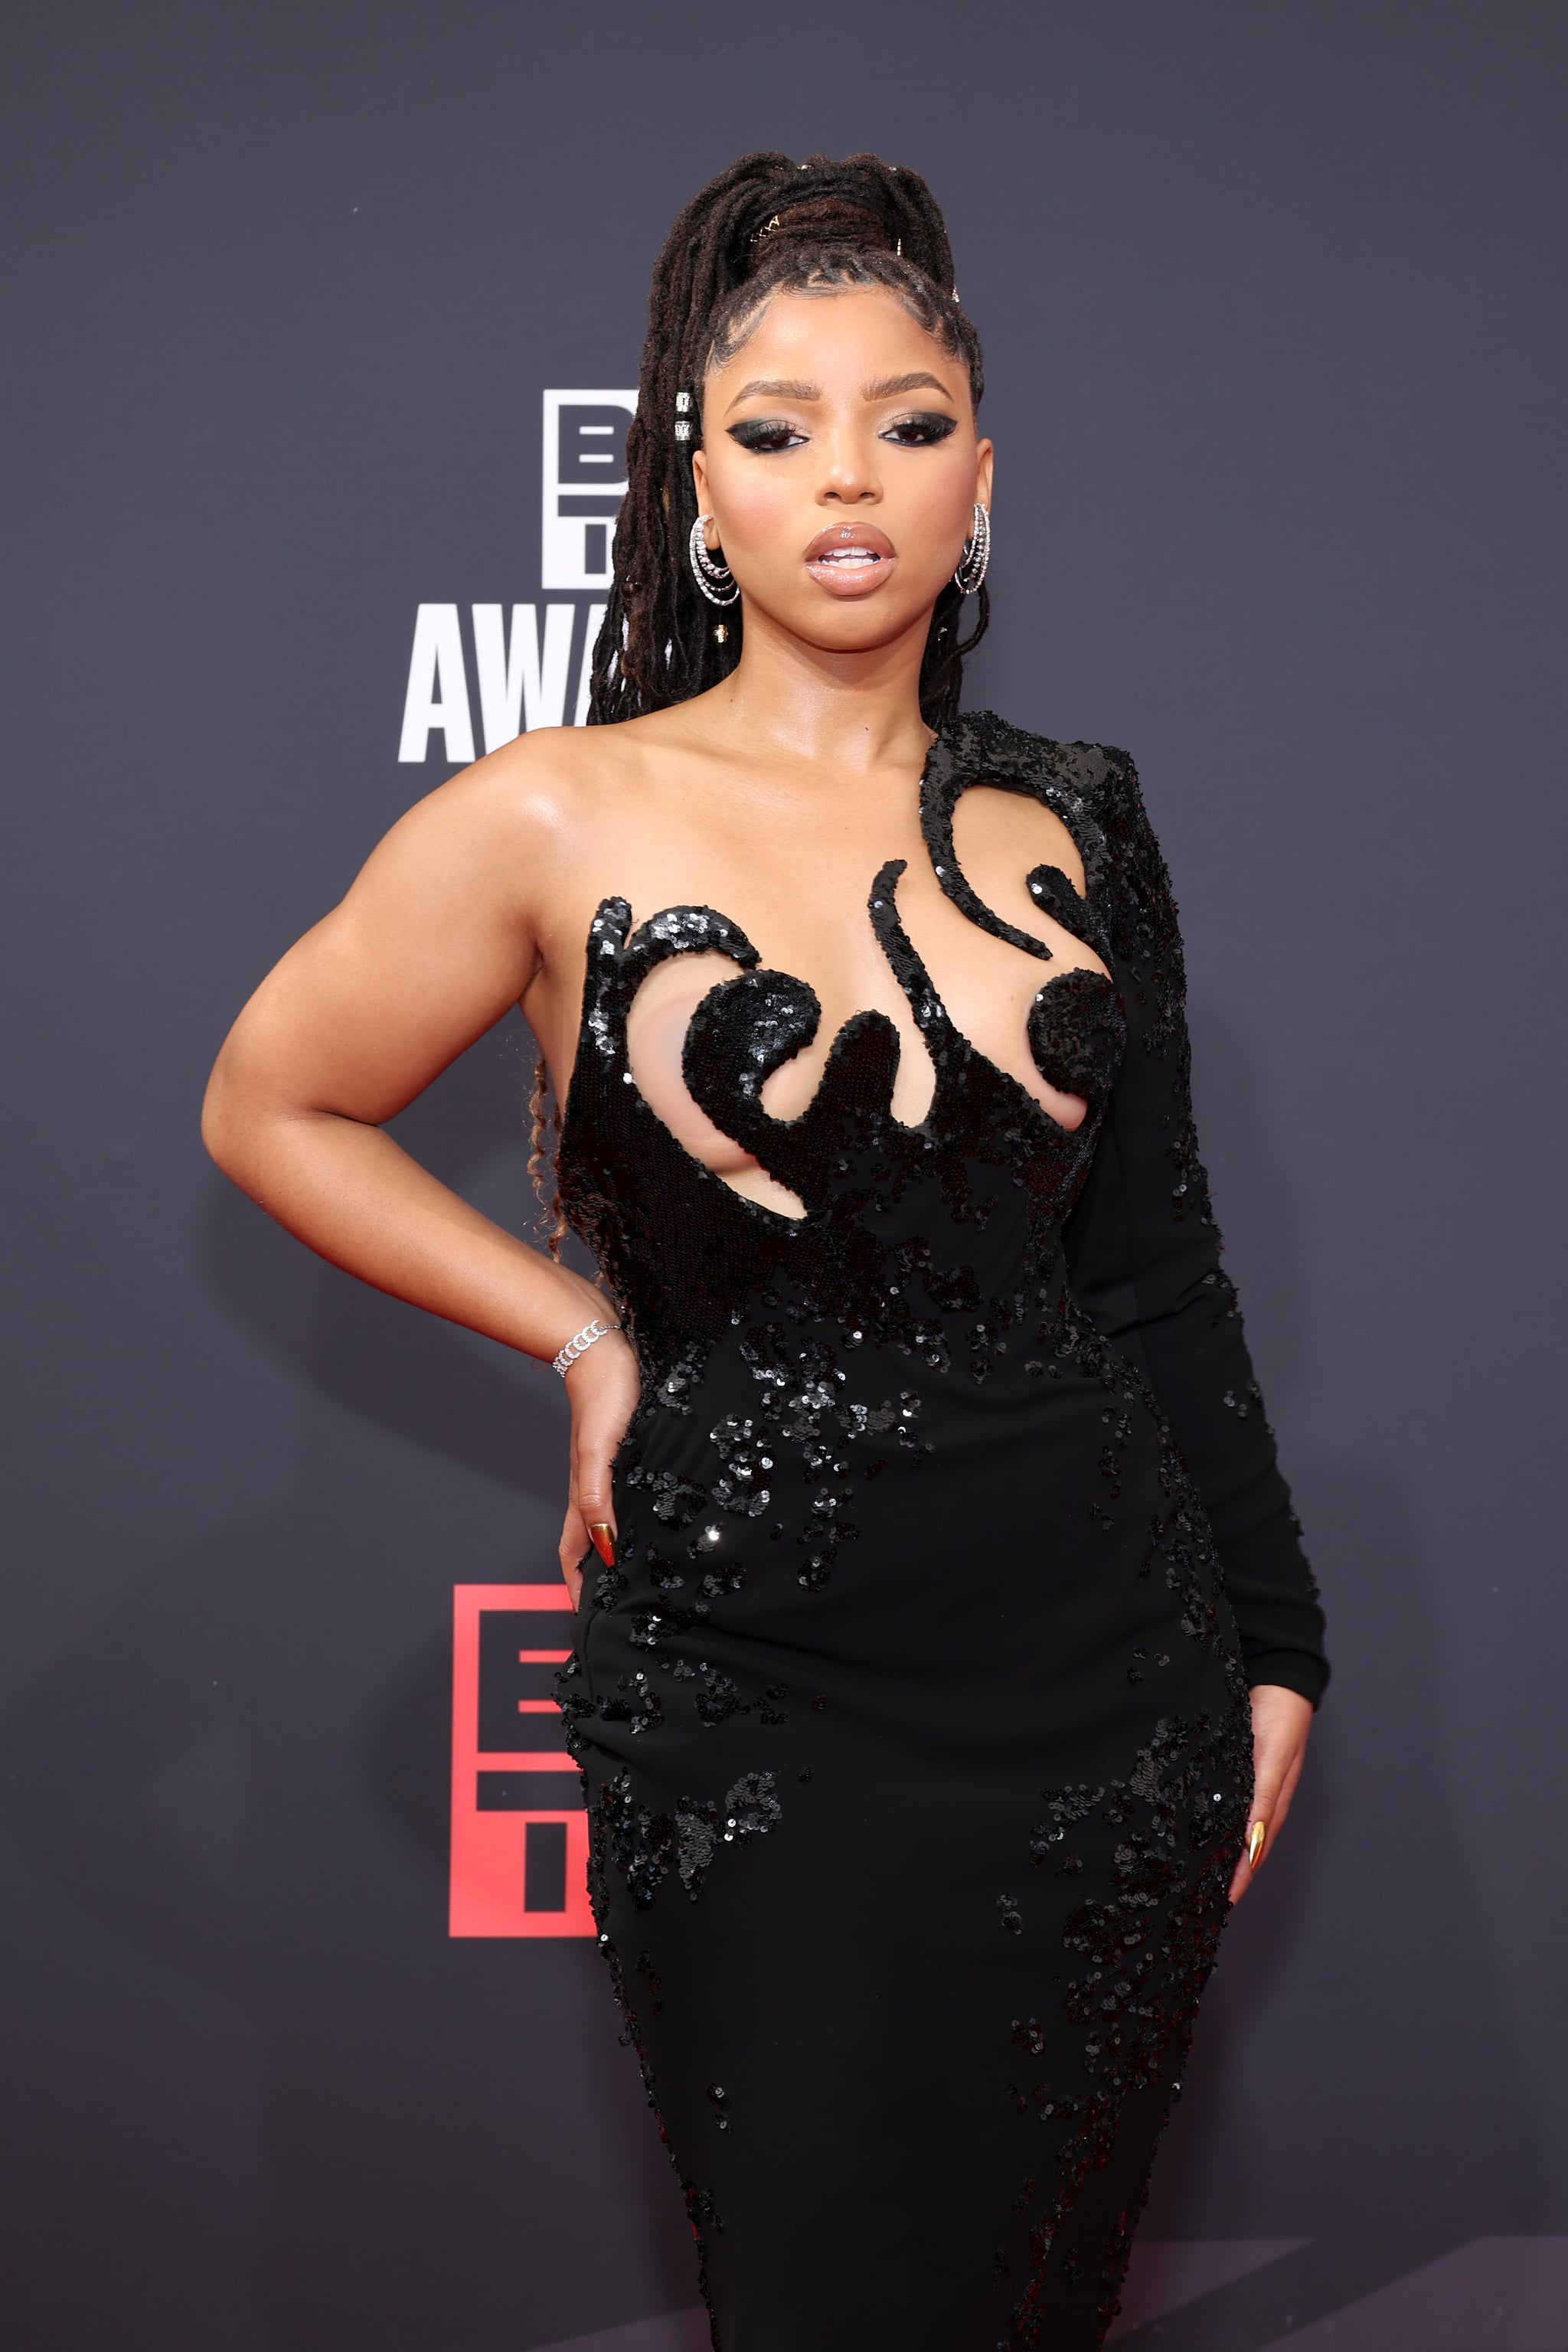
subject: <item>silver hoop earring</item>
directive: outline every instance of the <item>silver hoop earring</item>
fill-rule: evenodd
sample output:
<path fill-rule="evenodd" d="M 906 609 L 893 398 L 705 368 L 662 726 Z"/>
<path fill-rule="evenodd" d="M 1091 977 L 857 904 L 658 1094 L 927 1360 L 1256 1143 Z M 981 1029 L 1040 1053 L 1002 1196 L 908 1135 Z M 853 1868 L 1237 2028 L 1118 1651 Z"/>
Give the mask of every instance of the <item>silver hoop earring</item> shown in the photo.
<path fill-rule="evenodd" d="M 991 526 L 988 509 L 977 501 L 974 506 L 972 536 L 966 542 L 958 565 L 952 577 L 962 594 L 967 595 L 979 590 L 985 577 L 991 552 Z"/>
<path fill-rule="evenodd" d="M 704 527 L 710 517 L 700 513 L 692 527 L 689 538 L 689 561 L 693 576 L 701 593 L 713 604 L 722 607 L 733 604 L 740 597 L 739 586 L 728 566 L 715 560 L 705 542 Z"/>

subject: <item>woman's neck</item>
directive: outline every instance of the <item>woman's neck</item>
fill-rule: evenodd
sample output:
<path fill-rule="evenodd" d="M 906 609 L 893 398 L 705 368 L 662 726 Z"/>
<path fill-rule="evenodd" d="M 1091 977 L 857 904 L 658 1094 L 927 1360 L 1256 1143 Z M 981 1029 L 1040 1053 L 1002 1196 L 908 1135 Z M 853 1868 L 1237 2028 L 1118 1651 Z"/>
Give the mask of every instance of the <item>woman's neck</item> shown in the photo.
<path fill-rule="evenodd" d="M 730 677 L 685 707 L 694 726 L 721 732 L 727 748 L 758 758 L 845 773 L 922 765 L 932 736 L 920 710 L 919 682 L 929 625 L 926 618 L 886 646 L 846 653 L 810 645 L 758 614 L 748 621 L 741 659 Z"/>

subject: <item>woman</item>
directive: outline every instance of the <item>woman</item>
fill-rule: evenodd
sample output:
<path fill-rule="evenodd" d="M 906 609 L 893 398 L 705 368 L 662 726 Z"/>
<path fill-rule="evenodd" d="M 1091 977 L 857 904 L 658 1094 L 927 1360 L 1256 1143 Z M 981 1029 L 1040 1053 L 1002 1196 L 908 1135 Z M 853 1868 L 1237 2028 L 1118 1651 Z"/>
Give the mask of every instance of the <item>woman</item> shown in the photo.
<path fill-rule="evenodd" d="M 341 907 L 291 951 L 241 1015 L 214 1074 L 205 1132 L 219 1164 L 310 1245 L 359 1276 L 560 1369 L 573 1408 L 571 1488 L 560 1558 L 578 1617 L 561 1695 L 585 1781 L 601 1937 L 686 2194 L 722 2352 L 986 2352 L 995 2345 L 1082 2352 L 1102 2341 L 1219 1931 L 1284 1821 L 1325 1673 L 1318 1609 L 1219 1253 L 1191 1124 L 1180 945 L 1165 873 L 1125 755 L 958 716 L 961 605 L 984 589 L 993 450 L 975 427 L 982 367 L 939 213 L 920 179 L 878 162 L 743 158 L 686 208 L 659 259 L 610 604 L 594 669 L 594 730 L 531 733 L 452 780 L 393 828 Z M 559 1104 L 559 1203 L 599 1263 L 601 1288 L 497 1228 L 405 1156 L 382 1126 L 516 1001 L 538 1035 Z"/>

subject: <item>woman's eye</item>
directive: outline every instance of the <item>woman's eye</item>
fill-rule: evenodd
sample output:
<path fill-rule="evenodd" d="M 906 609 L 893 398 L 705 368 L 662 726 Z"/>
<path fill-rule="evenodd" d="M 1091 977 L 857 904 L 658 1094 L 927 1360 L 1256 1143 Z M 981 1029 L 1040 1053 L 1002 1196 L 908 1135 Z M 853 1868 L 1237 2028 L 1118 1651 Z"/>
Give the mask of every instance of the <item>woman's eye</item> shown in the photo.
<path fill-rule="evenodd" d="M 921 412 L 900 419 L 884 429 L 882 437 L 892 440 L 896 446 L 933 446 L 949 436 L 957 427 L 957 418 L 939 412 Z"/>
<path fill-rule="evenodd" d="M 730 435 L 739 445 L 749 450 L 764 453 L 777 452 L 803 445 L 806 436 L 790 423 L 778 420 L 752 419 L 743 420 L 729 428 Z"/>

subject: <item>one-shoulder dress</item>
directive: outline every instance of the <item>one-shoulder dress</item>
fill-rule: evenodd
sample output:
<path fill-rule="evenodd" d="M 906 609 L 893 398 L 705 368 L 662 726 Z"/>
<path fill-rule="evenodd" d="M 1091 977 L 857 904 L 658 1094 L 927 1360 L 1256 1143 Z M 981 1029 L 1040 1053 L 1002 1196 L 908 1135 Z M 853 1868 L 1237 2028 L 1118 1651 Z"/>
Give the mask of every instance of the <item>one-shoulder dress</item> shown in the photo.
<path fill-rule="evenodd" d="M 1041 1075 L 1089 1107 L 1072 1132 L 958 1034 L 900 920 L 898 859 L 871 884 L 867 914 L 932 1056 L 935 1096 L 918 1126 L 892 1117 L 897 1032 L 874 1010 L 846 1022 L 804 1115 L 771 1118 L 762 1087 L 816 1031 L 813 990 L 773 971 L 721 910 L 597 911 L 557 1171 L 563 1210 L 595 1255 L 638 1353 L 643 1391 L 616 1465 L 617 1566 L 591 1569 L 559 1693 L 584 1784 L 599 1937 L 687 2202 L 719 2352 L 1089 2352 L 1104 2339 L 1222 1927 L 1251 1795 L 1250 1684 L 1282 1684 L 1317 1701 L 1326 1681 L 1321 1613 L 1227 1278 L 1192 1124 L 1181 942 L 1167 875 L 1125 754 L 1030 736 L 980 713 L 942 730 L 921 775 L 921 836 L 941 888 L 967 919 L 1040 961 L 1027 1035 Z M 682 1067 L 698 1105 L 805 1204 L 792 1218 L 747 1200 L 696 1160 L 642 1098 L 628 1065 L 627 1013 L 643 978 L 666 958 L 715 950 L 736 965 L 691 1017 Z M 1026 877 L 1035 900 L 1104 965 L 1051 974 L 1049 950 L 981 903 L 954 856 L 953 808 L 975 782 L 1033 796 L 1059 816 L 1083 856 L 1086 896 L 1050 865 Z"/>

